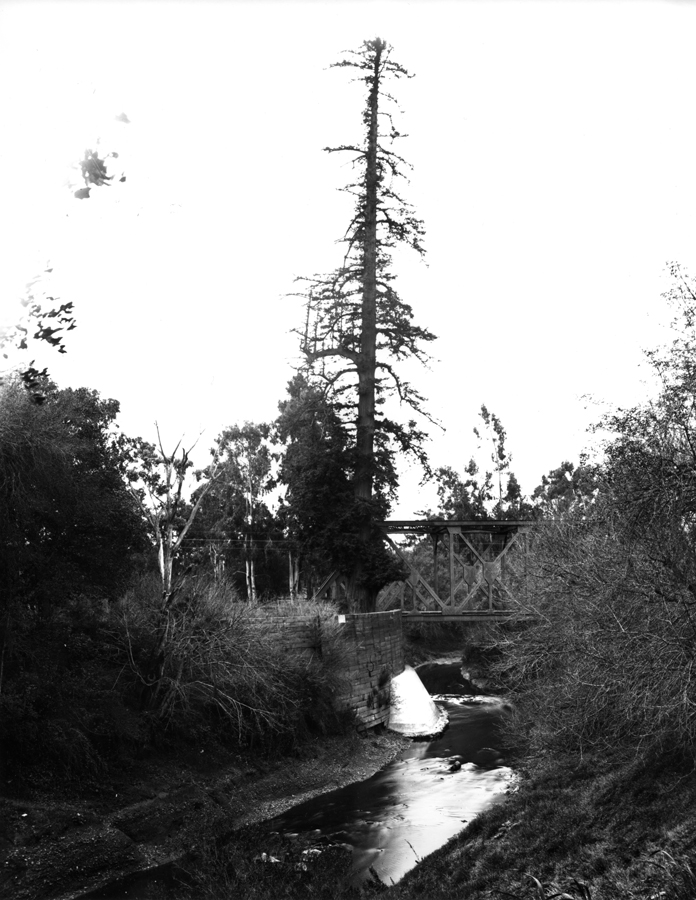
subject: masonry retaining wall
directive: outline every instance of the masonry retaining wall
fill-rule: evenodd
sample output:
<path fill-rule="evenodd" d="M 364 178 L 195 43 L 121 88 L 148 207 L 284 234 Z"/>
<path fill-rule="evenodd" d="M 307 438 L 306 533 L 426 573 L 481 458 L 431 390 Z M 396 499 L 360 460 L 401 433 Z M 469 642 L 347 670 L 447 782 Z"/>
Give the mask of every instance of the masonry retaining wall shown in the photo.
<path fill-rule="evenodd" d="M 315 653 L 321 653 L 321 621 L 318 615 L 297 613 L 293 610 L 285 611 L 281 608 L 266 607 L 249 613 L 250 617 L 263 622 L 265 627 L 274 634 L 274 641 L 281 651 L 310 656 Z"/>
<path fill-rule="evenodd" d="M 352 709 L 363 727 L 370 728 L 388 721 L 391 679 L 404 671 L 402 615 L 400 610 L 362 614 L 346 614 L 344 624 L 339 616 L 340 635 L 344 646 L 347 687 L 345 693 L 338 702 Z"/>
<path fill-rule="evenodd" d="M 371 728 L 387 722 L 389 713 L 390 680 L 404 670 L 402 619 L 401 610 L 326 617 L 302 614 L 294 611 L 286 611 L 279 607 L 277 611 L 266 608 L 257 615 L 263 619 L 265 627 L 274 630 L 279 651 L 310 655 L 322 653 L 322 642 L 336 644 L 343 662 L 342 672 L 345 689 L 336 699 L 337 706 L 352 709 L 362 728 Z"/>

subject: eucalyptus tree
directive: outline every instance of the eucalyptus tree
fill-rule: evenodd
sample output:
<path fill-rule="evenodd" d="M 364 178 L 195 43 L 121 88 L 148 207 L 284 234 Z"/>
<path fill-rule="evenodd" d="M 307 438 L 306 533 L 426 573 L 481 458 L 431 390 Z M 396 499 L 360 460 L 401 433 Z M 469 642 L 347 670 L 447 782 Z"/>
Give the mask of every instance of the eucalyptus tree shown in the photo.
<path fill-rule="evenodd" d="M 165 451 L 157 425 L 158 446 L 137 438 L 124 442 L 123 450 L 127 455 L 126 472 L 132 496 L 140 506 L 144 518 L 150 530 L 157 552 L 158 563 L 162 585 L 162 603 L 165 610 L 170 606 L 176 595 L 174 572 L 175 561 L 181 556 L 183 542 L 198 514 L 204 499 L 219 473 L 216 458 L 206 470 L 207 480 L 197 489 L 191 501 L 187 496 L 187 481 L 193 465 L 190 455 L 194 447 L 184 448 L 180 440 L 171 452 Z"/>
<path fill-rule="evenodd" d="M 408 165 L 392 148 L 401 136 L 394 123 L 395 100 L 387 90 L 388 83 L 412 76 L 392 56 L 391 46 L 379 38 L 364 42 L 360 50 L 347 53 L 334 67 L 349 69 L 367 89 L 362 115 L 363 135 L 361 142 L 326 148 L 329 153 L 349 154 L 355 176 L 343 189 L 355 199 L 354 212 L 342 240 L 346 251 L 341 265 L 331 274 L 305 279 L 306 317 L 300 340 L 307 374 L 325 388 L 326 395 L 343 420 L 350 424 L 355 451 L 352 472 L 352 486 L 359 520 L 358 535 L 365 552 L 357 554 L 348 579 L 349 598 L 363 609 L 372 609 L 379 587 L 364 563 L 375 546 L 374 521 L 381 513 L 374 501 L 381 489 L 383 499 L 395 490 L 394 454 L 397 450 L 410 452 L 427 466 L 424 446 L 425 435 L 412 418 L 404 425 L 384 415 L 384 403 L 391 394 L 415 412 L 424 414 L 424 398 L 402 375 L 397 364 L 412 357 L 426 363 L 425 345 L 434 339 L 433 333 L 413 323 L 413 310 L 397 293 L 391 253 L 398 246 L 406 246 L 422 257 L 424 225 L 398 191 Z"/>
<path fill-rule="evenodd" d="M 274 517 L 266 503 L 272 480 L 272 456 L 269 439 L 270 427 L 267 423 L 247 422 L 242 425 L 228 426 L 216 439 L 214 458 L 215 483 L 202 505 L 201 514 L 190 536 L 192 542 L 205 546 L 218 577 L 232 563 L 232 576 L 235 583 L 241 580 L 238 576 L 243 574 L 243 583 L 248 600 L 256 600 L 260 592 L 257 582 L 261 574 L 261 593 L 273 592 L 273 563 L 271 551 L 279 535 Z M 262 573 L 256 570 L 262 550 Z M 210 475 L 214 469 L 208 469 L 203 474 Z"/>
<path fill-rule="evenodd" d="M 512 457 L 506 445 L 507 433 L 499 417 L 482 404 L 479 413 L 481 424 L 472 429 L 478 443 L 478 454 L 469 459 L 462 476 L 450 466 L 439 467 L 434 474 L 439 498 L 438 514 L 450 519 L 475 520 L 529 518 L 532 514 L 532 506 L 523 496 L 520 484 L 511 468 Z M 483 471 L 477 460 L 484 461 Z"/>

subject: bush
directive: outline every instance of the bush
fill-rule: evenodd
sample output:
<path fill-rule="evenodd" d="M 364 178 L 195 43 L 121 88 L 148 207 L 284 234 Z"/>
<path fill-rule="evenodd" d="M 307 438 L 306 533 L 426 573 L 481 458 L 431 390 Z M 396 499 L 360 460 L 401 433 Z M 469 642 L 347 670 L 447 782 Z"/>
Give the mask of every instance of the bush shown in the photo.
<path fill-rule="evenodd" d="M 562 745 L 571 749 L 618 746 L 640 754 L 675 752 L 693 759 L 696 748 L 696 680 L 693 667 L 696 648 L 696 364 L 696 283 L 672 266 L 673 285 L 667 296 L 676 311 L 672 344 L 646 354 L 660 384 L 659 395 L 643 404 L 609 415 L 599 424 L 606 435 L 603 457 L 592 469 L 591 492 L 574 492 L 536 532 L 530 568 L 533 622 L 515 637 L 502 639 L 509 657 L 503 665 L 512 688 L 520 692 L 524 722 L 532 731 L 532 746 Z"/>
<path fill-rule="evenodd" d="M 608 495 L 598 502 L 590 514 L 571 510 L 537 527 L 529 562 L 532 622 L 506 634 L 499 633 L 498 641 L 504 652 L 496 667 L 517 699 L 520 732 L 527 732 L 532 751 L 555 748 L 581 751 L 591 748 L 626 748 L 643 754 L 671 750 L 692 754 L 696 745 L 696 681 L 693 665 L 696 635 L 691 610 L 692 598 L 688 586 L 669 576 L 654 555 L 654 541 L 625 532 Z"/>
<path fill-rule="evenodd" d="M 137 713 L 126 705 L 124 696 L 116 687 L 123 664 L 119 648 L 115 641 L 108 606 L 83 595 L 45 614 L 30 608 L 17 617 L 10 647 L 5 659 L 0 706 L 0 750 L 5 776 L 25 776 L 33 769 L 33 779 L 50 781 L 54 776 L 67 777 L 93 775 L 102 770 L 107 760 L 130 753 L 141 743 L 144 737 Z"/>
<path fill-rule="evenodd" d="M 279 609 L 241 603 L 229 585 L 206 578 L 185 579 L 169 612 L 163 615 L 159 578 L 146 575 L 116 604 L 80 596 L 45 614 L 23 606 L 4 660 L 0 698 L 0 774 L 9 779 L 49 783 L 52 779 L 97 776 L 109 764 L 122 763 L 150 747 L 187 743 L 262 748 L 264 752 L 292 749 L 311 733 L 341 732 L 349 723 L 334 703 L 342 688 L 341 671 L 342 652 L 333 610 L 323 603 L 281 608 L 282 614 L 310 616 L 316 623 L 316 652 L 282 651 L 273 620 Z M 153 657 L 162 647 L 160 677 L 151 681 Z"/>
<path fill-rule="evenodd" d="M 277 617 L 277 608 L 240 602 L 229 584 L 204 576 L 185 579 L 177 590 L 176 599 L 168 610 L 161 609 L 161 592 L 155 580 L 143 582 L 120 602 L 122 642 L 130 664 L 130 689 L 151 715 L 155 737 L 167 731 L 185 737 L 199 737 L 213 728 L 218 738 L 246 746 L 264 743 L 264 747 L 293 744 L 314 724 L 324 729 L 341 725 L 332 703 L 339 683 L 340 651 L 327 623 L 315 640 L 320 653 L 283 652 L 278 645 L 278 632 L 270 620 Z M 285 612 L 316 616 L 318 630 L 321 608 L 315 604 L 282 608 Z"/>
<path fill-rule="evenodd" d="M 233 897 L 237 900 L 265 900 L 276 897 L 301 900 L 309 896 L 331 900 L 337 897 L 364 897 L 364 893 L 348 886 L 353 857 L 346 845 L 307 849 L 302 844 L 277 834 L 270 834 L 259 826 L 239 830 L 221 847 L 205 849 L 189 866 L 182 883 L 174 895 L 184 900 L 218 900 L 223 897 Z"/>

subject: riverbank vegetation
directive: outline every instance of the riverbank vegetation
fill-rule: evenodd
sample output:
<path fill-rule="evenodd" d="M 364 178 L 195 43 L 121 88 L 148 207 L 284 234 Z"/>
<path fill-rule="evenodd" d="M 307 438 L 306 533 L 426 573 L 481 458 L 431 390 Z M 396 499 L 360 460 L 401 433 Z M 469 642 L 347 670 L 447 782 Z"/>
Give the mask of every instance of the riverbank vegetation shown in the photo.
<path fill-rule="evenodd" d="M 648 355 L 661 384 L 657 398 L 631 409 L 618 411 L 599 423 L 605 437 L 602 455 L 575 468 L 565 465 L 541 486 L 543 517 L 535 529 L 530 557 L 528 619 L 502 628 L 492 641 L 494 676 L 514 705 L 515 714 L 508 737 L 523 776 L 518 793 L 484 815 L 390 891 L 395 900 L 417 898 L 485 897 L 656 898 L 696 897 L 696 777 L 696 682 L 693 669 L 696 646 L 696 443 L 696 368 L 694 364 L 696 297 L 693 283 L 676 268 L 669 299 L 675 311 L 672 345 Z"/>
<path fill-rule="evenodd" d="M 464 897 L 473 900 L 495 897 L 540 900 L 554 896 L 572 900 L 645 900 L 664 897 L 673 900 L 688 900 L 696 894 L 696 872 L 693 867 L 696 790 L 691 762 L 678 758 L 632 759 L 619 752 L 580 756 L 572 753 L 528 760 L 522 771 L 523 780 L 518 792 L 474 821 L 463 833 L 430 856 L 387 893 L 391 900 L 412 900 L 417 897 L 440 900 Z"/>
<path fill-rule="evenodd" d="M 336 708 L 335 696 L 342 689 L 341 648 L 331 628 L 335 616 L 321 603 L 304 603 L 302 611 L 324 619 L 321 654 L 286 652 L 278 645 L 278 630 L 271 622 L 279 607 L 240 603 L 227 583 L 190 575 L 179 584 L 180 602 L 171 608 L 164 641 L 160 640 L 161 593 L 156 575 L 145 576 L 114 601 L 96 603 L 85 597 L 69 598 L 45 615 L 34 612 L 11 620 L 13 649 L 6 655 L 0 712 L 2 716 L 2 758 L 5 776 L 4 793 L 20 797 L 25 790 L 80 790 L 107 777 L 110 769 L 124 769 L 144 756 L 190 751 L 245 751 L 266 757 L 279 752 L 290 753 L 311 735 L 339 733 L 352 726 L 349 718 Z M 161 657 L 157 680 L 149 679 L 154 655 Z"/>
<path fill-rule="evenodd" d="M 489 672 L 516 710 L 507 734 L 507 753 L 520 773 L 518 790 L 417 866 L 397 886 L 371 885 L 366 891 L 382 890 L 395 900 L 510 897 L 531 900 L 554 897 L 576 900 L 692 898 L 696 895 L 696 683 L 694 679 L 696 568 L 693 531 L 696 521 L 696 368 L 692 351 L 696 345 L 696 291 L 677 269 L 670 300 L 675 306 L 674 341 L 667 349 L 648 355 L 662 384 L 657 398 L 631 409 L 618 411 L 599 424 L 605 435 L 602 455 L 575 466 L 565 463 L 543 480 L 535 498 L 540 512 L 529 560 L 529 600 L 519 621 L 503 626 L 487 640 Z M 300 896 L 309 884 L 318 897 L 327 890 L 319 869 L 303 876 L 290 848 L 277 848 L 287 865 L 264 877 L 287 878 L 287 896 Z M 228 874 L 242 872 L 233 848 L 225 863 Z M 242 882 L 235 882 L 236 896 L 244 896 Z"/>
<path fill-rule="evenodd" d="M 204 848 L 177 877 L 178 885 L 169 895 L 182 900 L 219 900 L 231 896 L 245 900 L 268 898 L 342 897 L 353 898 L 381 895 L 391 900 L 444 900 L 506 898 L 522 900 L 644 900 L 651 898 L 691 900 L 696 893 L 696 870 L 693 865 L 696 792 L 690 764 L 672 757 L 650 762 L 629 759 L 620 753 L 588 755 L 563 754 L 525 761 L 519 789 L 472 822 L 463 833 L 417 864 L 397 885 L 382 884 L 376 876 L 359 887 L 350 887 L 351 850 L 341 845 L 319 851 L 308 841 L 269 833 L 260 827 L 239 830 L 224 846 Z"/>
<path fill-rule="evenodd" d="M 389 85 L 409 76 L 385 41 L 374 39 L 343 55 L 335 66 L 363 87 L 355 116 L 356 136 L 330 151 L 350 156 L 354 172 L 345 190 L 355 201 L 337 270 L 303 280 L 306 311 L 297 334 L 302 359 L 275 422 L 232 423 L 217 436 L 209 463 L 194 471 L 191 446 L 165 447 L 158 429 L 155 444 L 118 430 L 119 403 L 87 388 L 62 389 L 35 362 L 36 348 L 69 351 L 69 334 L 79 323 L 72 302 L 59 302 L 52 289 L 51 266 L 27 287 L 18 324 L 0 332 L 7 371 L 0 374 L 0 660 L 0 787 L 16 792 L 54 783 L 56 778 L 79 784 L 135 756 L 181 742 L 249 745 L 270 753 L 298 742 L 307 728 L 345 728 L 347 719 L 333 708 L 337 667 L 326 644 L 310 663 L 299 653 L 278 653 L 262 620 L 266 603 L 309 596 L 334 572 L 344 579 L 334 607 L 372 610 L 380 587 L 402 574 L 401 564 L 387 549 L 376 523 L 387 516 L 398 485 L 396 457 L 407 450 L 424 462 L 423 433 L 412 421 L 399 425 L 397 404 L 384 406 L 390 396 L 423 413 L 423 398 L 399 372 L 404 359 L 426 360 L 424 348 L 435 336 L 413 322 L 412 309 L 398 295 L 390 253 L 403 244 L 422 256 L 423 225 L 396 187 L 409 166 L 393 149 L 401 137 Z M 80 167 L 86 185 L 74 194 L 79 203 L 112 183 L 111 159 L 89 149 Z M 306 600 L 303 613 L 313 615 L 316 607 Z"/>

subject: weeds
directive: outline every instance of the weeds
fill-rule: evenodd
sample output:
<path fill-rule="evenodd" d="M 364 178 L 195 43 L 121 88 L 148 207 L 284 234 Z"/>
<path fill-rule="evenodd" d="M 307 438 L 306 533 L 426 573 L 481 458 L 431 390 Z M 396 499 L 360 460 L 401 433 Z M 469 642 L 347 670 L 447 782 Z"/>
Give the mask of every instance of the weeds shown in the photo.
<path fill-rule="evenodd" d="M 163 642 L 160 638 L 161 590 L 156 576 L 141 578 L 122 599 L 109 605 L 80 597 L 47 616 L 26 616 L 5 670 L 5 681 L 0 699 L 0 723 L 5 776 L 48 780 L 56 774 L 68 778 L 100 775 L 107 764 L 123 762 L 152 746 L 211 743 L 224 746 L 261 748 L 265 754 L 294 748 L 311 733 L 339 733 L 351 724 L 334 703 L 342 688 L 342 650 L 332 610 L 325 604 L 264 607 L 240 601 L 228 584 L 207 578 L 185 578 L 167 613 Z M 278 615 L 300 617 L 316 623 L 315 651 L 301 652 L 282 646 L 277 625 Z M 152 653 L 162 651 L 159 679 L 150 680 Z"/>
<path fill-rule="evenodd" d="M 650 860 L 649 864 L 659 867 L 665 875 L 661 880 L 669 885 L 669 900 L 692 900 L 696 895 L 696 869 L 692 860 L 683 855 L 677 858 L 664 849 L 657 852 L 656 859 Z M 657 898 L 667 895 L 667 891 L 658 891 L 650 896 Z"/>
<path fill-rule="evenodd" d="M 125 600 L 122 609 L 123 634 L 126 639 L 132 680 L 163 727 L 185 732 L 195 731 L 211 722 L 241 745 L 263 743 L 266 750 L 281 742 L 292 744 L 314 726 L 325 731 L 338 730 L 342 722 L 333 702 L 341 681 L 340 667 L 342 659 L 333 613 L 325 604 L 260 605 L 239 601 L 230 585 L 209 578 L 191 578 L 181 583 L 176 600 L 169 609 L 159 681 L 149 684 L 152 623 L 161 614 L 157 593 Z M 284 648 L 278 622 L 279 615 L 286 625 L 295 616 L 315 623 L 314 652 Z"/>
<path fill-rule="evenodd" d="M 258 827 L 237 831 L 224 846 L 205 849 L 188 868 L 178 896 L 182 900 L 217 900 L 224 897 L 233 897 L 237 900 L 267 900 L 281 896 L 289 900 L 304 900 L 309 896 L 327 900 L 337 897 L 356 898 L 365 896 L 365 891 L 350 885 L 352 858 L 350 849 L 341 845 L 331 845 L 323 848 L 305 847 L 278 834 L 269 834 Z M 374 888 L 367 887 L 367 893 L 374 893 Z"/>
<path fill-rule="evenodd" d="M 579 521 L 570 516 L 543 524 L 537 533 L 530 561 L 530 579 L 534 598 L 534 620 L 528 625 L 499 633 L 498 646 L 503 653 L 495 665 L 498 676 L 516 696 L 522 719 L 519 731 L 529 731 L 531 752 L 555 747 L 583 752 L 620 746 L 642 755 L 677 747 L 688 754 L 696 747 L 696 673 L 692 664 L 696 635 L 690 621 L 688 592 L 675 581 L 670 584 L 642 547 L 629 548 L 602 513 L 590 521 Z"/>

